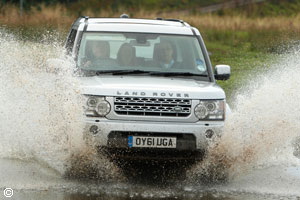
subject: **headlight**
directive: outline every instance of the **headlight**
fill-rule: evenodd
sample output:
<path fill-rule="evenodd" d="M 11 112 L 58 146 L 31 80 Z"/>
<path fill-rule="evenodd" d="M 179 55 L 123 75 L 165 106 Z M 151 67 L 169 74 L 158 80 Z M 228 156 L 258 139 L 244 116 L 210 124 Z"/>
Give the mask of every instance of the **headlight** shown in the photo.
<path fill-rule="evenodd" d="M 207 108 L 203 105 L 199 104 L 198 104 L 195 109 L 195 114 L 197 118 L 202 119 L 206 118 L 208 114 Z"/>
<path fill-rule="evenodd" d="M 196 117 L 200 120 L 224 120 L 225 108 L 224 104 L 225 104 L 224 100 L 216 100 L 212 101 L 200 101 L 200 102 L 195 108 L 194 112 Z"/>
<path fill-rule="evenodd" d="M 96 117 L 103 117 L 107 115 L 110 111 L 111 107 L 108 101 L 106 101 L 104 97 L 94 96 L 88 96 L 87 103 L 87 107 L 85 113 L 87 116 Z"/>
<path fill-rule="evenodd" d="M 98 102 L 96 106 L 96 111 L 98 114 L 98 115 L 102 117 L 106 115 L 110 112 L 110 105 L 106 100 L 102 100 Z"/>

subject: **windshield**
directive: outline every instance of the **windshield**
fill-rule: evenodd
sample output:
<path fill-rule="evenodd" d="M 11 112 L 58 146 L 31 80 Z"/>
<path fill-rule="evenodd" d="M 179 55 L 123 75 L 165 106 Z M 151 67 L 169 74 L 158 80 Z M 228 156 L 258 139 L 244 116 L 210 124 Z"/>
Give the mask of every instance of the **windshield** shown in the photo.
<path fill-rule="evenodd" d="M 194 36 L 172 35 L 136 33 L 113 33 L 93 32 L 91 33 L 84 33 L 81 41 L 77 63 L 80 69 L 84 71 L 95 71 L 99 73 L 103 72 L 120 71 L 137 70 L 145 72 L 188 73 L 198 75 L 207 75 L 207 66 L 197 38 Z"/>

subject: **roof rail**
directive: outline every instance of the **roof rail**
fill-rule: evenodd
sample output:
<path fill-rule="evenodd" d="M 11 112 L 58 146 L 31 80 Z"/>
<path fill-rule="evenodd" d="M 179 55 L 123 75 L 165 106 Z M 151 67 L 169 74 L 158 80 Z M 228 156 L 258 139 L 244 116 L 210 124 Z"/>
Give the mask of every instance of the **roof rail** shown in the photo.
<path fill-rule="evenodd" d="M 73 22 L 71 27 L 76 24 L 82 19 L 85 18 L 83 19 L 88 20 L 89 17 L 87 16 L 81 16 L 79 17 Z"/>
<path fill-rule="evenodd" d="M 81 16 L 81 19 L 84 18 L 86 22 L 89 18 L 89 16 Z"/>
<path fill-rule="evenodd" d="M 81 16 L 79 17 L 75 20 L 73 24 L 77 23 L 78 22 L 82 19 L 88 20 L 89 17 L 87 16 Z"/>
<path fill-rule="evenodd" d="M 89 17 L 87 16 L 85 16 L 81 17 L 85 19 L 84 23 L 85 23 L 83 31 L 86 31 L 87 30 L 88 22 Z"/>
<path fill-rule="evenodd" d="M 183 20 L 177 19 L 166 19 L 158 17 L 158 18 L 155 19 L 157 20 L 161 20 L 168 21 L 179 22 L 183 24 L 185 26 L 186 26 L 185 22 Z"/>
<path fill-rule="evenodd" d="M 129 15 L 125 13 L 124 12 L 121 16 L 120 14 L 120 18 L 129 18 Z"/>
<path fill-rule="evenodd" d="M 90 17 L 86 16 L 81 16 L 79 17 L 78 17 L 76 21 L 80 21 L 82 19 L 86 19 L 86 20 Z"/>

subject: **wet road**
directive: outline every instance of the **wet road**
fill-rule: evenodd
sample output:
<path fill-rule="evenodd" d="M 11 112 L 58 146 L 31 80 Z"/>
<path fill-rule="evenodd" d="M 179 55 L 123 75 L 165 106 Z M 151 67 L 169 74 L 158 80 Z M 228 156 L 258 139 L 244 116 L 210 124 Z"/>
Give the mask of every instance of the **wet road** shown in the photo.
<path fill-rule="evenodd" d="M 162 183 L 159 181 L 150 183 L 141 183 L 129 181 L 126 179 L 100 181 L 92 180 L 67 179 L 62 177 L 59 173 L 46 165 L 32 161 L 0 159 L 0 187 L 2 191 L 6 188 L 12 188 L 14 193 L 12 199 L 37 199 L 49 199 L 66 200 L 77 199 L 88 200 L 97 199 L 101 200 L 112 199 L 120 200 L 129 199 L 204 199 L 208 200 L 213 199 L 300 199 L 300 165 L 296 166 L 275 166 L 271 167 L 254 169 L 226 183 L 220 184 L 214 184 L 198 183 L 173 179 L 172 182 Z M 0 199 L 5 199 L 4 194 Z"/>

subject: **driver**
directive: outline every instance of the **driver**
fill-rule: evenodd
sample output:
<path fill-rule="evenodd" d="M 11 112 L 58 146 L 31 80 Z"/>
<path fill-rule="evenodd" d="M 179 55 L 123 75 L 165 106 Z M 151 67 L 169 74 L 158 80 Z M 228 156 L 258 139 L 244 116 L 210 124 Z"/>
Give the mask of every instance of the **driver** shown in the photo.
<path fill-rule="evenodd" d="M 157 61 L 159 66 L 166 69 L 177 67 L 179 67 L 179 63 L 175 61 L 175 52 L 173 46 L 170 41 L 161 41 L 157 46 Z"/>

